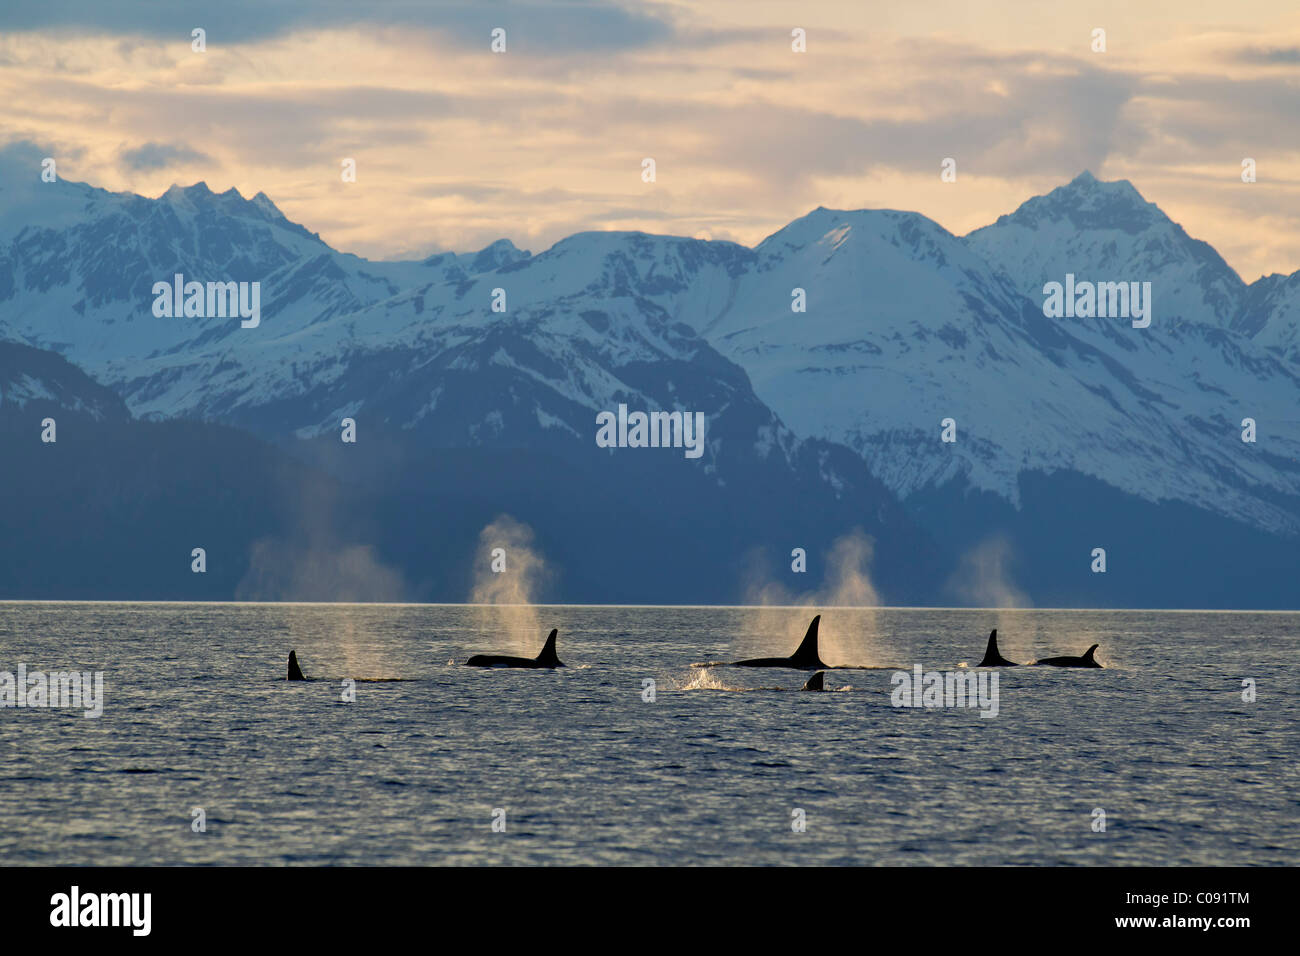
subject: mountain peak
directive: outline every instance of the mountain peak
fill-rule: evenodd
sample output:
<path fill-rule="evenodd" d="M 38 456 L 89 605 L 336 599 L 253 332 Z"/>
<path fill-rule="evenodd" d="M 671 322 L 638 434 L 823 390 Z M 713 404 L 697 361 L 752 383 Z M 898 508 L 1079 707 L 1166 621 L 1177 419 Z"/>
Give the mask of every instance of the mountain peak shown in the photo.
<path fill-rule="evenodd" d="M 283 219 L 285 218 L 283 214 L 269 197 L 264 192 L 260 191 L 249 201 L 255 206 L 271 217 Z"/>
<path fill-rule="evenodd" d="M 944 237 L 952 238 L 943 228 L 923 214 L 883 208 L 850 210 L 838 210 L 820 206 L 789 223 L 762 241 L 755 250 L 772 252 L 779 248 L 801 249 L 818 244 L 837 250 L 852 238 L 861 243 L 888 243 L 896 246 L 902 237 L 911 242 L 924 238 L 928 242 L 943 241 Z"/>
<path fill-rule="evenodd" d="M 497 253 L 507 255 L 521 252 L 509 238 L 502 238 L 492 242 L 480 250 L 480 254 L 487 252 Z"/>
<path fill-rule="evenodd" d="M 1211 246 L 1189 236 L 1154 203 L 1147 201 L 1128 180 L 1101 181 L 1085 171 L 1069 183 L 1025 201 L 1015 212 L 967 235 L 968 247 L 1008 275 L 1019 278 L 1023 294 L 1038 299 L 1045 281 L 1058 281 L 1067 274 L 1087 271 L 1087 278 L 1118 280 L 1129 276 L 1147 278 L 1157 287 L 1162 321 L 1221 327 L 1237 314 L 1245 285 Z"/>
<path fill-rule="evenodd" d="M 1014 224 L 1034 229 L 1049 223 L 1058 223 L 1077 230 L 1112 229 L 1134 235 L 1155 225 L 1172 223 L 1156 204 L 1147 201 L 1128 180 L 1103 181 L 1085 170 L 1067 184 L 1055 188 L 1046 194 L 1029 198 L 1012 213 L 1001 215 L 994 224 L 975 231 L 972 236 L 1005 224 Z"/>
<path fill-rule="evenodd" d="M 1096 202 L 1109 204 L 1120 203 L 1127 203 L 1136 208 L 1148 208 L 1158 210 L 1154 203 L 1148 202 L 1133 185 L 1130 181 L 1124 179 L 1107 181 L 1098 179 L 1086 169 L 1067 185 L 1059 187 L 1048 194 L 1070 195 L 1075 202 L 1094 197 Z"/>
<path fill-rule="evenodd" d="M 188 187 L 174 183 L 165 191 L 161 198 L 173 203 L 202 201 L 216 196 L 207 185 L 205 181 L 200 181 Z"/>
<path fill-rule="evenodd" d="M 471 273 L 479 273 L 491 271 L 501 267 L 530 257 L 530 252 L 518 249 L 509 239 L 502 238 L 493 242 L 478 252 L 471 260 L 470 269 Z"/>
<path fill-rule="evenodd" d="M 260 191 L 250 199 L 246 199 L 235 186 L 220 193 L 213 192 L 204 180 L 187 187 L 175 183 L 163 193 L 160 199 L 181 210 L 190 212 L 218 210 L 225 214 L 240 217 L 249 216 L 273 223 L 289 223 L 286 217 L 266 194 Z M 291 223 L 306 236 L 311 234 L 295 224 Z"/>

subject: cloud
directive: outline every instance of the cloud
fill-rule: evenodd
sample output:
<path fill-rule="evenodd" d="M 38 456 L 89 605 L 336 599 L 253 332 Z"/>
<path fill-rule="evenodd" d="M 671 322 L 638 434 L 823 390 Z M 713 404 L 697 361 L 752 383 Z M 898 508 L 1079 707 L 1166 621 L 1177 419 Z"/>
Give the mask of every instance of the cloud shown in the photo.
<path fill-rule="evenodd" d="M 0 169 L 17 176 L 20 170 L 39 170 L 43 158 L 54 155 L 58 155 L 57 151 L 25 139 L 20 139 L 0 144 Z"/>
<path fill-rule="evenodd" d="M 1222 163 L 1225 149 L 1243 146 L 1260 153 L 1267 149 L 1278 154 L 1293 153 L 1297 148 L 1294 132 L 1294 118 L 1300 98 L 1293 79 L 1279 73 L 1268 73 L 1239 78 L 1227 78 L 1211 74 L 1189 73 L 1144 82 L 1139 97 L 1141 112 L 1134 115 L 1134 125 L 1142 125 L 1166 140 L 1172 137 L 1179 151 L 1178 160 L 1185 164 L 1194 153 L 1197 159 L 1216 157 Z"/>
<path fill-rule="evenodd" d="M 1283 175 L 1300 157 L 1291 137 L 1296 97 L 1290 66 L 1300 52 L 1300 39 L 1279 14 L 1248 23 L 1224 0 L 1206 26 L 1181 28 L 1138 53 L 1130 41 L 1166 16 L 1134 11 L 1110 17 L 1111 53 L 1089 52 L 1087 34 L 1056 24 L 1046 32 L 1002 3 L 981 14 L 947 1 L 880 22 L 865 4 L 801 9 L 798 22 L 809 29 L 809 53 L 791 53 L 786 7 L 707 0 L 688 3 L 576 2 L 342 2 L 114 4 L 54 0 L 0 10 L 0 127 L 34 142 L 59 144 L 59 161 L 77 151 L 76 176 L 97 185 L 155 196 L 177 178 L 168 168 L 183 165 L 218 190 L 261 191 L 335 247 L 375 257 L 422 256 L 439 249 L 476 249 L 501 236 L 541 249 L 573 231 L 608 228 L 730 238 L 750 245 L 813 207 L 903 206 L 963 234 L 1089 168 L 1103 179 L 1128 178 L 1175 218 L 1221 249 L 1240 250 L 1239 271 L 1292 271 L 1300 261 L 1300 246 L 1246 222 L 1236 164 L 1243 155 L 1260 159 L 1260 183 L 1278 215 L 1300 215 L 1300 194 Z M 959 183 L 940 184 L 939 162 L 950 155 L 958 161 Z M 509 54 L 488 53 L 489 30 L 507 28 Z M 189 30 L 207 29 L 208 54 L 190 53 Z M 658 182 L 642 183 L 639 164 L 649 155 L 658 161 Z M 357 182 L 340 182 L 341 158 L 357 159 Z M 961 30 L 968 18 L 997 28 Z"/>
<path fill-rule="evenodd" d="M 1236 62 L 1266 65 L 1289 65 L 1300 64 L 1300 47 L 1249 47 L 1236 51 L 1232 57 Z"/>
<path fill-rule="evenodd" d="M 478 0 L 443 0 L 433 3 L 404 0 L 220 0 L 177 0 L 165 3 L 107 3 L 102 0 L 43 0 L 39 3 L 7 3 L 0 6 L 0 32 L 60 31 L 172 38 L 188 48 L 192 28 L 204 28 L 209 48 L 276 37 L 294 32 L 336 28 L 398 28 L 436 31 L 459 43 L 478 43 L 486 52 L 494 27 L 507 29 L 508 50 L 546 56 L 572 52 L 606 52 L 646 47 L 666 42 L 675 36 L 670 9 L 660 4 L 625 5 L 604 0 L 516 0 L 488 5 Z"/>
<path fill-rule="evenodd" d="M 211 163 L 211 158 L 205 154 L 179 144 L 167 144 L 151 142 L 136 148 L 123 151 L 121 155 L 122 162 L 129 168 L 137 171 L 158 170 L 172 166 L 196 162 Z"/>

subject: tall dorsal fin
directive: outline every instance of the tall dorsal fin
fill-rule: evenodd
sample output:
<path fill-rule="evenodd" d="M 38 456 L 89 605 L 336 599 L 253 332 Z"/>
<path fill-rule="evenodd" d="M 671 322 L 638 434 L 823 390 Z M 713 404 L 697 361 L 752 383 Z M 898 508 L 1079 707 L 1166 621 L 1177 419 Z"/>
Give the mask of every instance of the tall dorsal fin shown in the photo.
<path fill-rule="evenodd" d="M 306 680 L 300 668 L 297 660 L 295 651 L 291 649 L 287 665 L 287 673 L 286 680 L 293 681 L 299 681 Z"/>
<path fill-rule="evenodd" d="M 997 630 L 995 627 L 990 634 L 984 657 L 977 666 L 983 667 L 1002 666 L 1015 666 L 1014 663 L 1007 660 L 1000 655 L 997 643 Z"/>
<path fill-rule="evenodd" d="M 548 637 L 542 650 L 535 660 L 539 663 L 553 666 L 559 663 L 555 646 L 557 637 L 558 629 L 552 629 Z"/>
<path fill-rule="evenodd" d="M 790 659 L 791 663 L 797 666 L 812 666 L 825 667 L 819 656 L 818 649 L 818 636 L 820 615 L 816 615 L 812 620 L 802 641 Z"/>

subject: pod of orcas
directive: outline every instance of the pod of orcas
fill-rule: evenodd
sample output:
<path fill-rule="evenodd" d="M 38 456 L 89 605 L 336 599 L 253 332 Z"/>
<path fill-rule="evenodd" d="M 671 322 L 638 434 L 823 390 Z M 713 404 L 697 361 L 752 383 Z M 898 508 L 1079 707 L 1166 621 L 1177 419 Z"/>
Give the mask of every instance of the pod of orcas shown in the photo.
<path fill-rule="evenodd" d="M 832 668 L 820 659 L 818 647 L 819 614 L 812 619 L 802 641 L 790 657 L 757 658 L 733 662 L 731 666 L 758 667 L 775 667 L 816 671 L 800 690 L 809 691 L 824 691 L 824 671 Z M 485 654 L 470 656 L 465 666 L 492 668 L 552 669 L 565 666 L 558 658 L 556 648 L 558 629 L 552 629 L 540 653 L 534 658 Z M 1099 645 L 1094 643 L 1082 656 L 1060 656 L 1037 660 L 1034 664 L 1059 667 L 1101 668 L 1094 655 Z M 977 667 L 1000 667 L 1023 666 L 1000 656 L 997 643 L 997 628 L 990 635 L 984 656 Z M 288 659 L 286 681 L 307 681 L 299 665 L 295 651 L 291 650 Z"/>

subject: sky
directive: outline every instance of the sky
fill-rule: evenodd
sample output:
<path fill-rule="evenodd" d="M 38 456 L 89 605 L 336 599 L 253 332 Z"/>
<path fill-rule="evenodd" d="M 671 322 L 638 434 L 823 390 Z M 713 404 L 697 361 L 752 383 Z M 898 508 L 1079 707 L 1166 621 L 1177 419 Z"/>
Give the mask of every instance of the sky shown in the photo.
<path fill-rule="evenodd" d="M 1087 170 L 1103 180 L 1126 179 L 1195 237 L 1210 242 L 1245 279 L 1300 270 L 1300 8 L 1298 0 L 985 1 L 747 0 L 536 2 L 373 0 L 224 0 L 220 2 L 46 0 L 0 5 L 0 144 L 29 141 L 56 158 L 60 177 L 156 197 L 174 183 L 269 195 L 284 213 L 344 252 L 389 259 L 477 249 L 502 236 L 536 253 L 578 230 L 624 229 L 732 240 L 752 245 L 814 207 L 912 209 L 963 235 Z M 1242 159 L 1256 160 L 1257 183 L 1241 182 Z M 941 163 L 956 160 L 956 182 L 941 182 Z M 505 29 L 505 53 L 492 52 L 492 30 Z M 356 162 L 356 182 L 341 181 L 343 159 Z M 655 159 L 655 182 L 642 181 L 643 159 Z M 806 52 L 792 51 L 794 29 L 806 31 Z M 205 30 L 206 51 L 192 50 L 193 29 Z M 1105 30 L 1105 52 L 1094 51 L 1096 29 Z"/>

